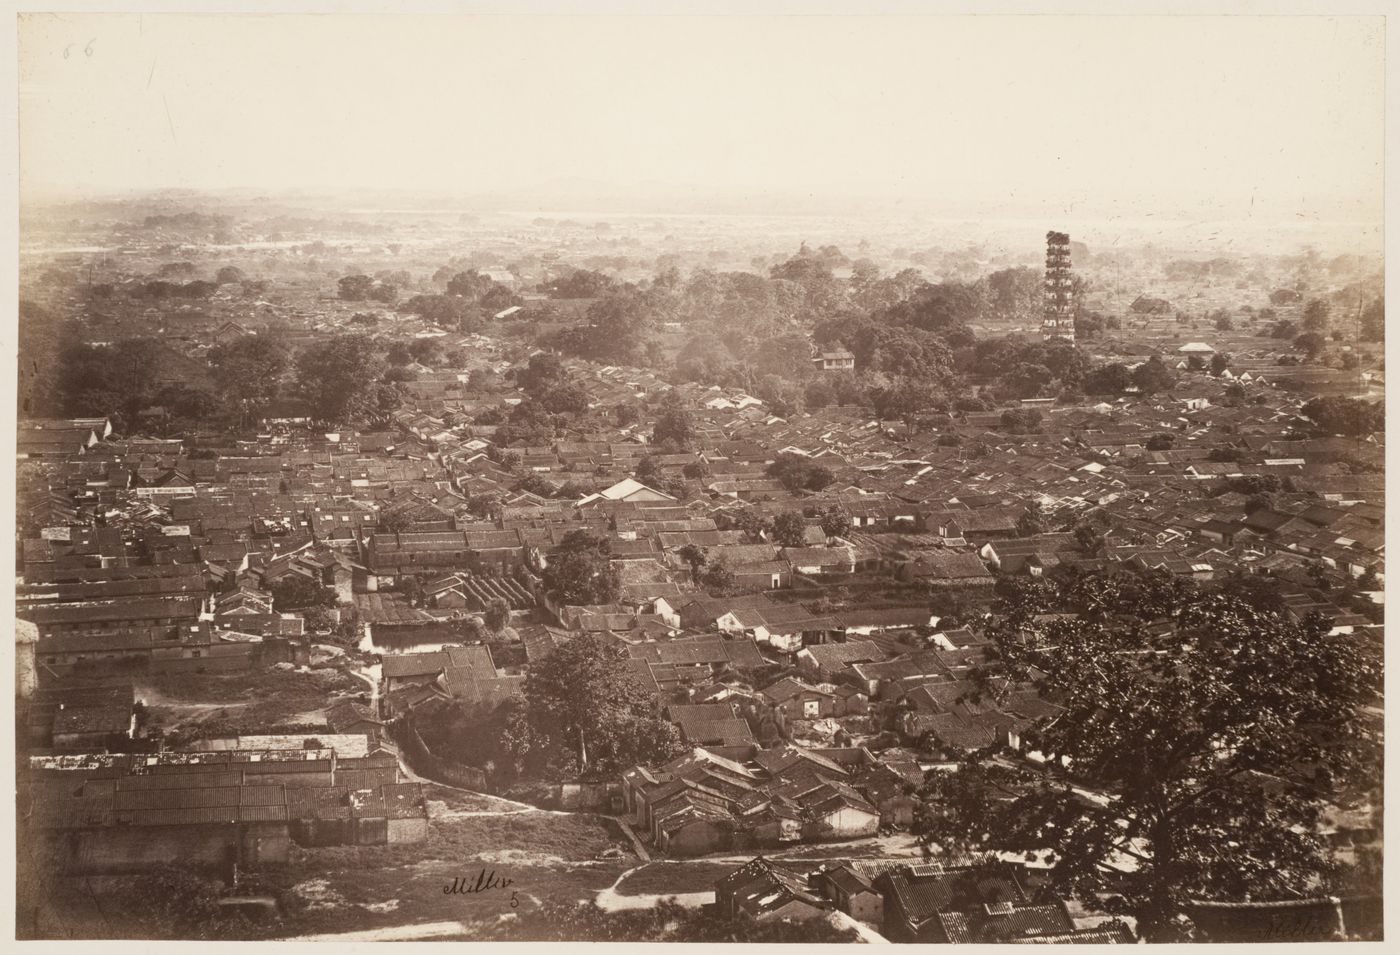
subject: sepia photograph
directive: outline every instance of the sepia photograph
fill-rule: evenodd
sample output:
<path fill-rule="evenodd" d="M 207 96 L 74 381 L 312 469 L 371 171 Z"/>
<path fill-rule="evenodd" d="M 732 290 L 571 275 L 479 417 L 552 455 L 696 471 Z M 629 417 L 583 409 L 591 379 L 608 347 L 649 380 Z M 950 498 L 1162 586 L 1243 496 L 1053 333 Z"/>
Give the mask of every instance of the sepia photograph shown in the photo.
<path fill-rule="evenodd" d="M 14 377 L 15 935 L 25 941 L 1111 944 L 1383 940 L 1386 16 L 1288 13 L 1222 2 L 1216 12 L 1013 15 L 795 2 L 609 10 L 262 6 L 252 13 L 23 11 L 14 17 L 17 255 L 4 335 Z"/>

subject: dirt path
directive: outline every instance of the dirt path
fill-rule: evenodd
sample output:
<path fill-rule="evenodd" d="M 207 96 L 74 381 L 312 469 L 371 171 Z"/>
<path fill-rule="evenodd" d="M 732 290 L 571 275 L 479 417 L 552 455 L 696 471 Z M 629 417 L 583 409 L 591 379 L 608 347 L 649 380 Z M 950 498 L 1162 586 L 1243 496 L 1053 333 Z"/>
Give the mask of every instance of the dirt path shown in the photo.
<path fill-rule="evenodd" d="M 662 899 L 675 899 L 679 904 L 689 907 L 699 907 L 714 901 L 714 890 L 688 893 L 668 893 L 649 895 L 625 896 L 619 894 L 618 889 L 624 880 L 644 866 L 638 866 L 623 872 L 611 886 L 599 891 L 595 900 L 599 907 L 608 912 L 627 910 L 652 908 Z"/>
<path fill-rule="evenodd" d="M 598 815 L 592 814 L 543 809 L 529 804 L 425 778 L 414 774 L 400 754 L 398 754 L 400 770 L 408 780 L 439 788 L 468 794 L 474 797 L 491 801 L 492 808 L 483 810 L 457 810 L 445 809 L 444 817 L 494 816 L 533 813 L 561 816 L 575 816 Z"/>
<path fill-rule="evenodd" d="M 533 807 L 521 808 L 474 810 L 448 809 L 444 808 L 436 811 L 432 810 L 433 801 L 429 802 L 432 819 L 445 819 L 483 817 L 494 817 L 551 812 Z"/>
<path fill-rule="evenodd" d="M 151 707 L 160 709 L 202 712 L 224 709 L 244 708 L 251 704 L 247 701 L 231 701 L 229 702 L 197 703 L 191 702 L 162 702 Z"/>
<path fill-rule="evenodd" d="M 381 664 L 376 663 L 371 666 L 348 669 L 344 672 L 368 684 L 370 689 L 370 707 L 377 715 L 382 671 Z"/>
<path fill-rule="evenodd" d="M 161 708 L 177 710 L 207 711 L 220 709 L 245 707 L 249 705 L 249 701 L 207 702 L 187 702 L 171 699 L 149 685 L 135 684 L 133 688 L 136 699 L 143 701 L 148 708 Z"/>

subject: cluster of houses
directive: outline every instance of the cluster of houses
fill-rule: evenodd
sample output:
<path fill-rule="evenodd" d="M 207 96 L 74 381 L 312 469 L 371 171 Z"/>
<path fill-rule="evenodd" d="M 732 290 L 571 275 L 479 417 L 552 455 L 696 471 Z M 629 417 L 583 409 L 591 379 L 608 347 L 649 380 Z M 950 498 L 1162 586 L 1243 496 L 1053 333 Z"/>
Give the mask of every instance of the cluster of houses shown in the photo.
<path fill-rule="evenodd" d="M 752 635 L 769 650 L 791 654 L 839 629 L 793 600 L 756 602 L 702 623 L 681 609 L 706 600 L 687 547 L 726 567 L 742 594 L 810 597 L 832 587 L 905 586 L 907 596 L 888 609 L 918 613 L 929 588 L 976 592 L 1004 576 L 1119 565 L 1209 579 L 1235 572 L 1270 573 L 1304 588 L 1318 574 L 1381 583 L 1383 568 L 1381 447 L 1365 439 L 1302 436 L 1297 399 L 1264 388 L 1253 402 L 1225 404 L 1217 380 L 1198 375 L 1188 395 L 1044 408 L 1038 434 L 1009 435 L 995 413 L 957 413 L 919 433 L 900 433 L 840 407 L 786 421 L 749 402 L 719 402 L 697 385 L 681 390 L 694 403 L 697 435 L 693 451 L 653 456 L 666 491 L 633 478 L 648 450 L 634 428 L 558 441 L 548 448 L 513 448 L 521 463 L 506 468 L 489 454 L 493 426 L 452 425 L 459 444 L 405 419 L 397 432 L 319 435 L 295 432 L 267 445 L 246 441 L 211 456 L 188 455 L 179 440 L 112 438 L 105 418 L 28 422 L 19 453 L 35 465 L 21 496 L 22 614 L 40 627 L 37 663 L 60 670 L 87 660 L 140 657 L 162 667 L 227 668 L 284 659 L 304 628 L 299 614 L 274 612 L 271 593 L 291 575 L 331 588 L 342 606 L 363 603 L 364 627 L 384 629 L 460 617 L 501 598 L 518 614 L 541 604 L 571 629 L 647 620 L 677 630 L 702 626 Z M 607 538 L 624 580 L 620 604 L 579 613 L 548 604 L 535 584 L 551 548 L 573 529 Z M 851 530 L 831 536 L 810 515 L 796 544 L 738 529 L 736 515 L 828 510 L 842 513 Z M 836 476 L 820 494 L 794 496 L 766 472 L 780 453 L 804 456 Z M 1028 530 L 1020 518 L 1036 508 L 1062 526 L 1091 513 L 1111 529 L 1093 551 L 1071 534 Z M 619 370 L 580 366 L 578 379 L 605 401 L 655 387 Z M 520 470 L 584 491 L 575 499 L 509 491 Z M 1356 614 L 1312 600 L 1341 627 L 1366 627 Z M 1238 489 L 1252 481 L 1281 488 L 1264 504 Z M 1154 433 L 1172 436 L 1169 450 L 1146 448 Z M 395 591 L 407 576 L 420 584 L 409 599 Z"/>
<path fill-rule="evenodd" d="M 1096 916 L 1077 915 L 1064 900 L 1045 901 L 1036 872 L 1015 864 L 983 860 L 967 863 L 912 863 L 895 860 L 860 860 L 813 863 L 784 863 L 759 855 L 719 880 L 715 886 L 715 909 L 725 917 L 750 919 L 757 922 L 829 919 L 833 913 L 843 913 L 855 923 L 876 929 L 883 940 L 910 943 L 959 944 L 1134 944 L 1137 939 L 1127 922 Z"/>
<path fill-rule="evenodd" d="M 937 944 L 1137 944 L 1133 920 L 1088 912 L 1058 896 L 1046 884 L 1045 870 L 991 858 L 922 861 L 867 859 L 810 861 L 773 859 L 760 854 L 715 882 L 713 909 L 723 917 L 765 923 L 821 920 L 856 929 L 865 941 Z M 1377 940 L 1383 936 L 1380 895 L 1351 895 L 1276 901 L 1222 902 L 1187 900 L 1183 906 L 1200 941 L 1228 943 L 1261 942 L 1313 942 Z"/>
<path fill-rule="evenodd" d="M 766 848 L 809 842 L 845 841 L 878 835 L 883 827 L 906 826 L 912 821 L 915 802 L 912 792 L 923 774 L 914 761 L 875 756 L 862 747 L 820 749 L 812 747 L 782 746 L 766 749 L 750 744 L 699 747 L 659 767 L 635 767 L 623 774 L 623 800 L 631 821 L 660 852 L 675 856 L 698 856 L 717 852 Z"/>

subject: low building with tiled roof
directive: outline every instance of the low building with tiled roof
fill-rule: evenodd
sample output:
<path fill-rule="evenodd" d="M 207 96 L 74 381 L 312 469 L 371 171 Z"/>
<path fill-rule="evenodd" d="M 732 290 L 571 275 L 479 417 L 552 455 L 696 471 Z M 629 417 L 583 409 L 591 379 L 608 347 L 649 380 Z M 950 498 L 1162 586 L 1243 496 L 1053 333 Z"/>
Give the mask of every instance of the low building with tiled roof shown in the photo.
<path fill-rule="evenodd" d="M 715 904 L 720 913 L 729 918 L 745 917 L 757 921 L 791 921 L 825 917 L 828 904 L 810 883 L 808 875 L 759 856 L 718 881 L 715 886 Z"/>

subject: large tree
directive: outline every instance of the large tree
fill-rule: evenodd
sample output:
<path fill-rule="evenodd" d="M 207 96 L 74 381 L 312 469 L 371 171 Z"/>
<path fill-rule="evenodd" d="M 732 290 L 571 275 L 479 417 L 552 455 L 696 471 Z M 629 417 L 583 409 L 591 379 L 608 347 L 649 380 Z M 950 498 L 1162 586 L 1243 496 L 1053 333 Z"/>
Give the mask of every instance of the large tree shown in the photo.
<path fill-rule="evenodd" d="M 1030 500 L 1018 518 L 1016 525 L 1017 532 L 1022 536 L 1032 536 L 1044 533 L 1048 530 L 1049 520 L 1039 500 Z"/>
<path fill-rule="evenodd" d="M 1318 332 L 1306 332 L 1296 336 L 1293 340 L 1292 345 L 1293 349 L 1304 352 L 1310 361 L 1317 359 L 1326 348 L 1326 339 Z"/>
<path fill-rule="evenodd" d="M 1369 342 L 1383 342 L 1385 314 L 1383 297 L 1376 297 L 1367 304 L 1360 317 L 1360 336 L 1362 341 Z"/>
<path fill-rule="evenodd" d="M 484 276 L 473 269 L 455 274 L 447 283 L 446 290 L 447 295 L 464 299 L 473 304 L 488 292 L 494 283 L 488 276 Z"/>
<path fill-rule="evenodd" d="M 864 371 L 877 371 L 893 376 L 915 380 L 923 387 L 944 383 L 954 374 L 954 360 L 948 344 L 940 333 L 925 331 L 917 327 L 877 324 L 862 320 L 857 322 L 839 339 L 847 345 L 855 357 L 857 366 Z"/>
<path fill-rule="evenodd" d="M 663 401 L 652 430 L 652 443 L 656 445 L 664 445 L 680 450 L 688 449 L 694 437 L 694 426 L 689 413 L 679 398 L 672 394 Z"/>
<path fill-rule="evenodd" d="M 296 362 L 296 377 L 298 389 L 320 419 L 327 421 L 342 421 L 349 417 L 378 410 L 379 391 L 375 386 L 383 370 L 377 346 L 367 336 L 347 334 L 334 336 L 309 346 L 298 355 Z"/>
<path fill-rule="evenodd" d="M 952 346 L 972 345 L 976 339 L 967 325 L 976 318 L 978 307 L 978 296 L 972 287 L 958 282 L 943 282 L 936 285 L 925 285 L 907 300 L 876 314 L 875 318 L 881 323 L 909 325 L 922 330 L 936 333 Z"/>
<path fill-rule="evenodd" d="M 569 299 L 582 299 L 597 298 L 609 292 L 617 285 L 611 277 L 596 271 L 585 269 L 577 269 L 566 276 L 548 283 L 544 286 L 552 298 Z"/>
<path fill-rule="evenodd" d="M 707 554 L 702 548 L 692 543 L 687 543 L 676 550 L 676 556 L 687 563 L 690 568 L 692 581 L 698 580 L 699 569 L 707 562 Z"/>
<path fill-rule="evenodd" d="M 503 598 L 493 597 L 487 602 L 483 616 L 483 622 L 489 631 L 494 634 L 500 634 L 510 621 L 510 606 Z"/>
<path fill-rule="evenodd" d="M 161 372 L 170 356 L 167 346 L 157 338 L 136 337 L 121 340 L 109 347 L 76 344 L 66 348 L 61 357 L 62 371 L 61 384 L 68 413 L 79 415 L 106 415 L 119 412 L 124 429 L 131 427 L 143 410 L 154 403 Z"/>
<path fill-rule="evenodd" d="M 655 323 L 654 302 L 645 294 L 629 286 L 595 300 L 587 309 L 584 323 L 560 330 L 543 340 L 547 346 L 578 357 L 614 364 L 637 364 L 649 359 L 650 330 Z"/>
<path fill-rule="evenodd" d="M 780 481 L 788 490 L 795 493 L 803 490 L 819 491 L 833 483 L 836 478 L 829 469 L 804 456 L 790 452 L 784 452 L 779 454 L 776 460 L 768 466 L 766 473 Z"/>
<path fill-rule="evenodd" d="M 821 510 L 818 515 L 822 529 L 828 537 L 840 537 L 849 533 L 852 527 L 850 516 L 838 505 L 832 504 Z"/>
<path fill-rule="evenodd" d="M 1025 362 L 1020 362 L 1006 369 L 1001 378 L 1002 388 L 1008 397 L 1019 399 L 1038 397 L 1041 392 L 1054 378 L 1053 373 L 1044 365 Z"/>
<path fill-rule="evenodd" d="M 541 352 L 531 356 L 527 364 L 514 370 L 515 383 L 529 394 L 541 394 L 564 382 L 567 376 L 560 359 L 557 355 L 547 352 Z"/>
<path fill-rule="evenodd" d="M 175 383 L 161 388 L 154 397 L 155 404 L 164 409 L 167 427 L 182 428 L 187 425 L 197 427 L 205 421 L 216 416 L 220 409 L 220 403 L 217 396 L 209 390 L 180 383 Z"/>
<path fill-rule="evenodd" d="M 1379 401 L 1373 403 L 1358 399 L 1341 396 L 1325 396 L 1312 399 L 1301 407 L 1301 413 L 1324 431 L 1352 436 L 1359 436 L 1383 430 L 1385 423 L 1385 412 L 1384 403 Z"/>
<path fill-rule="evenodd" d="M 1176 372 L 1159 356 L 1155 355 L 1132 370 L 1132 382 L 1142 394 L 1147 395 L 1170 389 L 1176 382 Z"/>
<path fill-rule="evenodd" d="M 462 329 L 464 320 L 470 318 L 474 313 L 471 302 L 452 294 L 418 294 L 399 305 L 399 311 L 415 314 L 442 327 L 455 330 Z"/>
<path fill-rule="evenodd" d="M 1302 323 L 1303 328 L 1310 332 L 1325 332 L 1328 326 L 1330 318 L 1330 308 L 1327 302 L 1321 299 L 1312 299 L 1305 305 Z"/>
<path fill-rule="evenodd" d="M 569 605 L 593 605 L 613 603 L 619 595 L 620 579 L 618 572 L 611 566 L 609 542 L 580 530 L 568 532 L 549 554 L 543 574 L 544 583 L 552 596 L 561 603 Z"/>
<path fill-rule="evenodd" d="M 608 295 L 591 304 L 586 313 L 593 339 L 593 354 L 589 356 L 607 360 L 633 363 L 637 362 L 646 343 L 646 336 L 653 323 L 651 311 L 644 296 L 631 290 Z"/>
<path fill-rule="evenodd" d="M 537 401 L 541 409 L 549 414 L 580 415 L 588 412 L 590 404 L 590 396 L 583 388 L 572 384 L 561 384 L 540 394 L 536 397 L 528 400 Z"/>
<path fill-rule="evenodd" d="M 933 774 L 926 786 L 918 827 L 923 840 L 947 849 L 1045 853 L 1057 888 L 1135 915 L 1147 939 L 1171 938 L 1187 899 L 1288 898 L 1319 892 L 1333 863 L 1317 828 L 1324 799 L 1343 801 L 1375 784 L 1366 774 L 1379 766 L 1380 742 L 1361 717 L 1378 700 L 1379 661 L 1349 637 L 1334 637 L 1320 618 L 1298 622 L 1225 594 L 1156 587 L 1130 598 L 1111 585 L 1082 616 L 1038 624 L 1032 613 L 1046 605 L 1039 599 L 1016 599 L 1012 613 L 993 627 L 997 662 L 980 675 L 982 690 L 992 697 L 1030 682 L 1062 708 L 1021 733 L 1027 747 L 1048 757 L 1042 768 L 977 752 L 955 772 Z M 1080 610 L 1097 588 L 1081 584 Z M 1164 610 L 1172 627 L 1148 626 Z"/>
<path fill-rule="evenodd" d="M 362 301 L 368 298 L 374 286 L 374 281 L 371 277 L 361 274 L 352 274 L 338 280 L 338 293 L 341 300 L 354 301 Z"/>
<path fill-rule="evenodd" d="M 992 313 L 1001 320 L 1026 325 L 1038 325 L 1043 307 L 1044 295 L 1044 276 L 1040 270 L 1027 267 L 1017 267 L 990 273 L 983 282 L 987 303 Z"/>
<path fill-rule="evenodd" d="M 773 526 L 775 542 L 784 547 L 801 547 L 804 542 L 806 524 L 802 515 L 794 511 L 778 513 L 774 519 Z"/>
<path fill-rule="evenodd" d="M 39 416 L 57 416 L 61 411 L 59 399 L 63 388 L 63 369 L 59 363 L 69 326 L 39 304 L 20 300 L 18 308 L 18 371 L 19 413 L 20 417 Z"/>
<path fill-rule="evenodd" d="M 265 336 L 247 335 L 213 347 L 207 355 L 214 383 L 243 419 L 276 396 L 281 379 L 289 364 L 287 349 L 278 340 Z"/>
<path fill-rule="evenodd" d="M 663 762 L 681 750 L 677 727 L 660 717 L 654 695 L 632 676 L 627 653 L 617 647 L 604 644 L 585 632 L 555 647 L 545 658 L 530 665 L 523 692 L 525 705 L 510 730 L 508 743 L 521 761 L 539 771 L 600 773 L 614 775 L 636 764 Z"/>
<path fill-rule="evenodd" d="M 309 578 L 296 575 L 289 575 L 274 583 L 270 589 L 273 599 L 273 609 L 277 612 L 287 612 L 317 607 L 333 607 L 337 601 L 335 590 Z"/>
<path fill-rule="evenodd" d="M 796 255 L 770 269 L 771 278 L 796 290 L 800 308 L 810 316 L 823 317 L 842 307 L 848 292 L 847 284 L 833 277 L 832 270 L 833 264 L 839 264 L 834 256 L 811 253 L 805 243 Z"/>
<path fill-rule="evenodd" d="M 758 376 L 772 375 L 780 378 L 802 380 L 811 376 L 814 371 L 810 356 L 810 345 L 805 335 L 788 333 L 757 341 L 747 357 L 747 362 Z"/>
<path fill-rule="evenodd" d="M 1120 394 L 1134 383 L 1132 373 L 1121 363 L 1114 362 L 1096 366 L 1084 376 L 1082 386 L 1085 393 L 1094 396 Z"/>
<path fill-rule="evenodd" d="M 867 393 L 869 402 L 878 416 L 883 419 L 899 419 L 911 425 L 920 412 L 935 405 L 943 396 L 926 385 L 911 379 L 899 378 L 886 385 L 871 387 Z"/>

